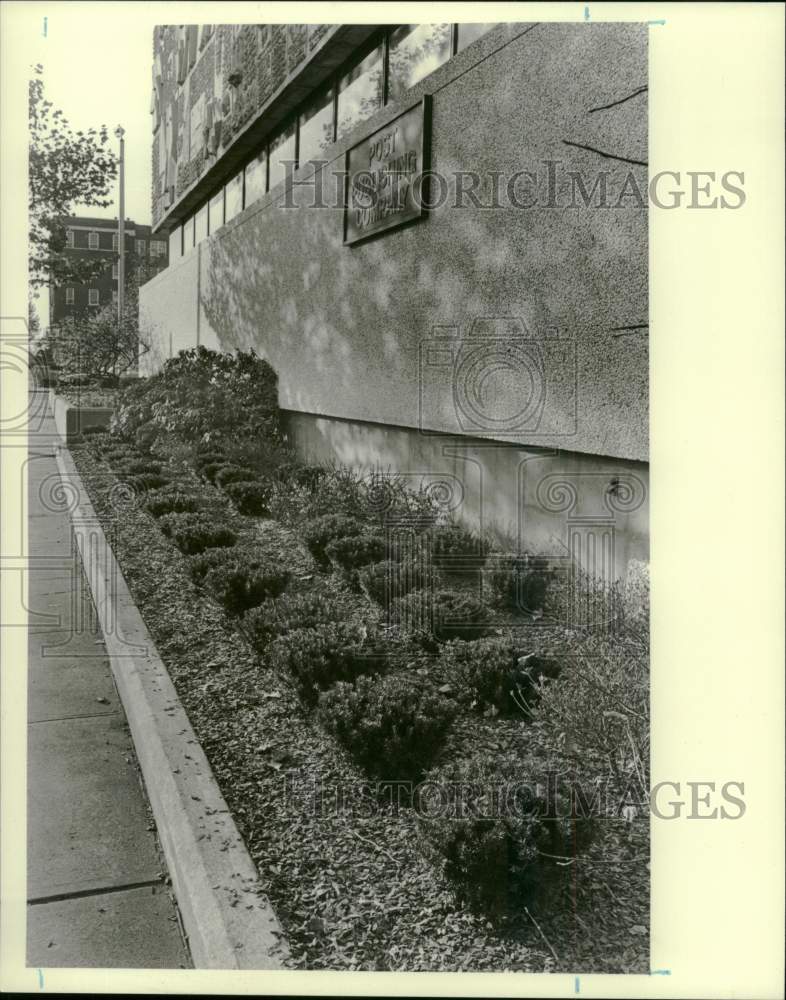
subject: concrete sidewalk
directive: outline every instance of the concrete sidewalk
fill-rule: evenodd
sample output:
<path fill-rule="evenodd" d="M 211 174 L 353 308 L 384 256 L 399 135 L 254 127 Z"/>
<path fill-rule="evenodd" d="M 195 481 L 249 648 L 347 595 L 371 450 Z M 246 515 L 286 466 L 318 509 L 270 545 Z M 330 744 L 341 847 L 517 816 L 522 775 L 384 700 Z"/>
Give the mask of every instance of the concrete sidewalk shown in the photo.
<path fill-rule="evenodd" d="M 191 964 L 168 887 L 164 862 L 157 845 L 153 821 L 138 772 L 134 750 L 111 675 L 104 642 L 72 532 L 69 513 L 72 484 L 61 482 L 53 451 L 59 440 L 50 411 L 39 433 L 30 439 L 28 466 L 28 878 L 27 963 L 33 967 L 189 968 Z"/>

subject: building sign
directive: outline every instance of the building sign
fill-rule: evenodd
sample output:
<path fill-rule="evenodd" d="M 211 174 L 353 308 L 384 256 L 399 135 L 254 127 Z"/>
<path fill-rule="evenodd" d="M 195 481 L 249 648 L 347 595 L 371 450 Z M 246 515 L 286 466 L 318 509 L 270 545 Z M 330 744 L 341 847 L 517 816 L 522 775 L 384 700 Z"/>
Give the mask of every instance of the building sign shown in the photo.
<path fill-rule="evenodd" d="M 344 214 L 344 244 L 349 245 L 425 216 L 427 203 L 424 174 L 428 171 L 430 116 L 430 96 L 426 98 L 346 152 L 346 194 Z"/>

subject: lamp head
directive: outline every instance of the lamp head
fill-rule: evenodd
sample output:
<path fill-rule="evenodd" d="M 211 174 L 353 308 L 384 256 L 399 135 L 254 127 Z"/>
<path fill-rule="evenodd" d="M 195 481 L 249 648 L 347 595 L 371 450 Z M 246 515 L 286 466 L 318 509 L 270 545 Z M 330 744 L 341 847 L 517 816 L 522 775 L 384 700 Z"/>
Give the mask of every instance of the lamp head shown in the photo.
<path fill-rule="evenodd" d="M 114 134 L 118 139 L 122 139 L 124 137 L 125 131 L 120 125 L 115 130 Z"/>

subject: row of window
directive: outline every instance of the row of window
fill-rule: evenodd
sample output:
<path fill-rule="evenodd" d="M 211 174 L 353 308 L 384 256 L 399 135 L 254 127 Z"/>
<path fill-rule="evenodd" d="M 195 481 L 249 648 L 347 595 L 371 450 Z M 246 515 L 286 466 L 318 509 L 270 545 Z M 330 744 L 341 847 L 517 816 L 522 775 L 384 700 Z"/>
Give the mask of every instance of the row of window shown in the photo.
<path fill-rule="evenodd" d="M 152 259 L 167 255 L 167 245 L 165 241 L 157 240 L 149 240 L 149 254 Z M 91 231 L 88 235 L 88 249 L 93 250 L 101 249 L 99 232 Z M 143 257 L 146 253 L 147 245 L 145 239 L 136 239 L 134 245 L 136 254 Z M 69 229 L 66 234 L 67 245 L 70 249 L 75 247 L 75 231 Z M 112 235 L 112 250 L 116 252 L 119 248 L 119 237 L 115 231 Z"/>
<path fill-rule="evenodd" d="M 287 171 L 319 158 L 325 149 L 348 134 L 358 123 L 368 118 L 387 103 L 398 100 L 406 91 L 493 27 L 494 23 L 470 24 L 428 24 L 402 25 L 386 30 L 328 85 L 314 94 L 288 123 L 278 130 L 230 181 L 213 195 L 187 220 L 170 234 L 170 261 L 180 256 L 211 234 L 286 178 Z"/>
<path fill-rule="evenodd" d="M 98 306 L 100 303 L 100 291 L 97 289 L 88 289 L 88 306 Z M 73 305 L 75 302 L 75 289 L 72 287 L 66 287 L 65 292 L 65 301 L 66 305 Z M 118 294 L 116 290 L 112 290 L 112 301 L 116 303 L 118 299 Z"/>

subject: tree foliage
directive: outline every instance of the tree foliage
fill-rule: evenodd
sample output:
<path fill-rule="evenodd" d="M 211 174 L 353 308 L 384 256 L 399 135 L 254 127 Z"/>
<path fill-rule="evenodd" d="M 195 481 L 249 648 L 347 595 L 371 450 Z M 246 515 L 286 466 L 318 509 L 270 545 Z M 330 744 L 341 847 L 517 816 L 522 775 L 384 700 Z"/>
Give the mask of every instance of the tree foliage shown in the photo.
<path fill-rule="evenodd" d="M 106 263 L 64 254 L 66 243 L 65 219 L 72 214 L 75 204 L 105 208 L 113 203 L 109 193 L 117 173 L 117 158 L 108 147 L 109 135 L 105 125 L 85 131 L 74 131 L 61 111 L 44 97 L 43 68 L 39 63 L 29 84 L 29 265 L 31 285 L 38 287 L 52 279 L 57 284 L 69 281 L 83 283 L 96 276 Z"/>

